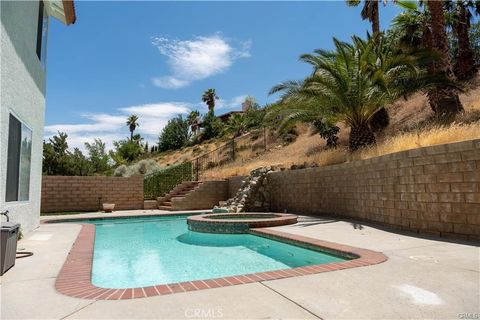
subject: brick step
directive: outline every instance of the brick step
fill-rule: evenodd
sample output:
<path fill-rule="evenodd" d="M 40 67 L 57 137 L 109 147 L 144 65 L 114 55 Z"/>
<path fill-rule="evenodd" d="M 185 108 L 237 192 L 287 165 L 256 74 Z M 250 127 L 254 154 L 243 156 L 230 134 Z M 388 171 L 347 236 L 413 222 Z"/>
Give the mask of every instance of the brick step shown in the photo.
<path fill-rule="evenodd" d="M 192 191 L 184 191 L 180 192 L 174 195 L 173 197 L 179 196 L 183 196 L 190 193 Z"/>
<path fill-rule="evenodd" d="M 162 210 L 172 210 L 172 205 L 173 207 L 172 200 L 173 198 L 180 199 L 182 199 L 188 196 L 191 192 L 195 191 L 202 182 L 191 182 L 187 184 L 186 183 L 183 187 L 178 185 L 177 189 L 173 190 L 168 193 L 163 197 L 162 196 L 163 202 L 158 200 L 158 208 Z"/>
<path fill-rule="evenodd" d="M 143 208 L 147 210 L 150 209 L 156 209 L 157 205 L 157 201 L 155 200 L 146 200 L 145 199 Z"/>

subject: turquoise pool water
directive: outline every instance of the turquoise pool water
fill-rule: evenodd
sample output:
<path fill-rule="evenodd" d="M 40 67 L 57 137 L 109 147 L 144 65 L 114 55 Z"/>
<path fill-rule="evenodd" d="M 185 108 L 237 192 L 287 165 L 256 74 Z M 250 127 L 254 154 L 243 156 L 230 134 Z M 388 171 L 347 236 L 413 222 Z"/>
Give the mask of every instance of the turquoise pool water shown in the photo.
<path fill-rule="evenodd" d="M 92 274 L 92 283 L 98 287 L 117 288 L 139 287 L 179 282 L 214 278 L 283 269 L 346 260 L 329 254 L 310 250 L 257 236 L 246 234 L 210 234 L 193 232 L 188 230 L 185 216 L 155 217 L 101 220 L 91 220 L 96 226 L 96 233 Z"/>

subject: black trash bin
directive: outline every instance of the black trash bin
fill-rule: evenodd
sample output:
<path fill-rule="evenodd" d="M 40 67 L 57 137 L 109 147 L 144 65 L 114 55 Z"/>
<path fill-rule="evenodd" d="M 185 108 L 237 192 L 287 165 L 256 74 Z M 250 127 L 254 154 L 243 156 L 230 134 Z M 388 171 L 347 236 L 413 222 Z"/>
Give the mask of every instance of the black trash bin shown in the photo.
<path fill-rule="evenodd" d="M 0 256 L 1 264 L 0 275 L 2 275 L 12 267 L 14 266 L 16 257 L 17 243 L 19 232 L 20 224 L 16 223 L 6 222 L 1 222 L 1 241 L 0 245 L 1 249 L 1 258 Z"/>

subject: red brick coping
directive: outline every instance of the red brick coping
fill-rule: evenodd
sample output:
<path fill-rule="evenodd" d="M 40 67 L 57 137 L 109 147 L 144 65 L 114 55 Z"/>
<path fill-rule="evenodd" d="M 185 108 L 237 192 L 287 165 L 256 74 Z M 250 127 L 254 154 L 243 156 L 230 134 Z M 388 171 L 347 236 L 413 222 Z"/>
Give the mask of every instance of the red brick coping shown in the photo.
<path fill-rule="evenodd" d="M 134 288 L 118 289 L 100 288 L 92 284 L 91 280 L 95 234 L 95 224 L 82 224 L 82 228 L 56 280 L 55 287 L 62 294 L 78 298 L 100 300 L 111 300 L 141 298 L 190 291 L 221 287 L 293 277 L 371 265 L 381 263 L 388 259 L 384 254 L 377 252 L 291 234 L 273 230 L 250 229 L 250 233 L 259 236 L 281 240 L 285 242 L 336 254 L 353 259 L 342 262 L 338 262 L 257 273 L 211 279 Z"/>

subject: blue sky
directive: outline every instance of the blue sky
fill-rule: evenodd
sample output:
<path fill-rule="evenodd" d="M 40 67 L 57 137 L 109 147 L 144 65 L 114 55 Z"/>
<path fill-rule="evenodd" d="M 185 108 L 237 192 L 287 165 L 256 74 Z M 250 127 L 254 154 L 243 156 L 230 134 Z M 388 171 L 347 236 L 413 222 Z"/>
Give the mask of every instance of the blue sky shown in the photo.
<path fill-rule="evenodd" d="M 268 97 L 269 88 L 282 81 L 303 78 L 312 70 L 298 61 L 299 55 L 320 48 L 332 48 L 332 36 L 347 41 L 352 34 L 364 35 L 371 25 L 360 18 L 360 8 L 348 7 L 344 1 L 290 2 L 100 2 L 76 1 L 77 22 L 68 28 L 51 19 L 48 48 L 47 101 L 45 138 L 59 131 L 68 132 L 70 147 L 83 147 L 83 143 L 99 137 L 110 146 L 112 141 L 126 137 L 129 133 L 124 121 L 128 115 L 134 113 L 140 116 L 139 132 L 150 142 L 157 142 L 159 133 L 170 117 L 196 109 L 203 113 L 207 109 L 200 101 L 201 93 L 208 88 L 215 88 L 221 99 L 216 110 L 217 114 L 240 108 L 240 104 L 246 95 L 251 95 L 261 104 L 273 101 L 275 97 Z M 401 10 L 390 2 L 380 11 L 382 28 L 388 27 L 390 20 Z"/>

